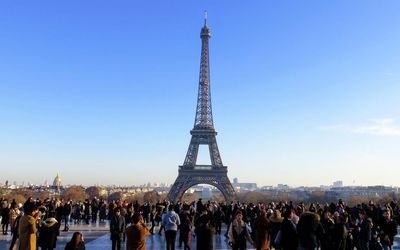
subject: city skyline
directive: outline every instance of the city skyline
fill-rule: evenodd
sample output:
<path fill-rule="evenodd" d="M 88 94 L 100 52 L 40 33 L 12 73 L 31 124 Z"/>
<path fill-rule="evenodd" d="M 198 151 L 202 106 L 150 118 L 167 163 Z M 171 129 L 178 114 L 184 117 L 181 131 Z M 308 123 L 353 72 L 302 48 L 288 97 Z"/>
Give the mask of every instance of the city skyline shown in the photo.
<path fill-rule="evenodd" d="M 210 49 L 211 83 L 214 121 L 221 158 L 231 180 L 235 177 L 244 182 L 256 182 L 259 186 L 285 184 L 292 186 L 319 186 L 341 180 L 347 185 L 377 185 L 398 186 L 400 137 L 400 86 L 400 60 L 399 2 L 387 0 L 384 4 L 364 1 L 325 3 L 317 1 L 280 3 L 256 1 L 251 4 L 233 4 L 227 1 L 192 3 L 182 1 L 143 3 L 122 2 L 112 4 L 105 1 L 26 3 L 3 3 L 0 9 L 0 22 L 4 25 L 0 48 L 0 152 L 1 182 L 9 181 L 41 183 L 59 173 L 65 184 L 105 184 L 136 185 L 149 182 L 173 182 L 184 159 L 193 125 L 197 97 L 201 41 L 200 36 L 204 10 L 208 10 L 208 23 L 211 30 Z M 200 161 L 207 161 L 206 152 L 200 151 Z"/>

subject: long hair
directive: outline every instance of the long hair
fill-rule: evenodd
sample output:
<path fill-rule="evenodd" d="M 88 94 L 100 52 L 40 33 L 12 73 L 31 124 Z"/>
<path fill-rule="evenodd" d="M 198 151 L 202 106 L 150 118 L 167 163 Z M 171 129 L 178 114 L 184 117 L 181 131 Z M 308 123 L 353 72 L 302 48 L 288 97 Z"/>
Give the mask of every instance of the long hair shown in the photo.
<path fill-rule="evenodd" d="M 82 234 L 79 232 L 74 232 L 74 233 L 70 241 L 71 244 L 75 247 L 77 247 L 82 241 Z"/>

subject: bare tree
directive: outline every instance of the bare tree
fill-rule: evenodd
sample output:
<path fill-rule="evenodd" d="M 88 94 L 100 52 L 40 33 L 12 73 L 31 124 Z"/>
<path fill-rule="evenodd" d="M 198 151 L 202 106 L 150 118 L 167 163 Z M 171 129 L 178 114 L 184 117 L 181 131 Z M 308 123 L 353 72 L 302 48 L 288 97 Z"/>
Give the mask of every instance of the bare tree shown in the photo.
<path fill-rule="evenodd" d="M 73 186 L 66 188 L 63 192 L 61 196 L 64 200 L 83 201 L 87 198 L 85 191 L 85 189 L 81 186 Z"/>

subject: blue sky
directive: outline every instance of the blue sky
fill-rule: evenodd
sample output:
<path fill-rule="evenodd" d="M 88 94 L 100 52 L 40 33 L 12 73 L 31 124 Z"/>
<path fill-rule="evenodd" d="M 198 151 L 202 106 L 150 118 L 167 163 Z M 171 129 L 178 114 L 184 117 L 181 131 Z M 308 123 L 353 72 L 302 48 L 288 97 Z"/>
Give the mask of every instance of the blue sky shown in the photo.
<path fill-rule="evenodd" d="M 199 35 L 203 20 L 203 11 L 207 10 L 212 34 L 210 45 L 211 82 L 214 122 L 218 134 L 217 139 L 223 162 L 229 168 L 228 177 L 264 185 L 288 184 L 293 186 L 308 185 L 327 185 L 342 179 L 346 185 L 368 185 L 379 184 L 399 186 L 400 146 L 400 24 L 400 1 L 253 1 L 249 2 L 215 1 L 8 1 L 0 4 L 0 153 L 1 181 L 42 183 L 59 173 L 65 183 L 132 185 L 150 182 L 174 182 L 179 166 L 183 162 L 190 139 L 190 130 L 193 126 L 197 94 L 201 41 Z"/>

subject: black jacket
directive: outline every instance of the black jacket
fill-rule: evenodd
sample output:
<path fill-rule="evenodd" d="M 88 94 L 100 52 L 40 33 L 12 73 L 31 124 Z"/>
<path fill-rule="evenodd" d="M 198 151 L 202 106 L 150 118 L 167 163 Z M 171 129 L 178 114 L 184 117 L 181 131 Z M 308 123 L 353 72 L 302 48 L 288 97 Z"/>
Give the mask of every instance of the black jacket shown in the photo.
<path fill-rule="evenodd" d="M 280 244 L 283 250 L 297 250 L 298 246 L 298 238 L 295 224 L 290 220 L 290 219 L 286 218 L 282 221 L 280 232 L 281 230 L 281 240 Z"/>
<path fill-rule="evenodd" d="M 117 240 L 122 239 L 125 228 L 125 218 L 122 216 L 115 216 L 115 215 L 111 217 L 110 225 L 111 239 L 112 240 Z"/>
<path fill-rule="evenodd" d="M 324 229 L 319 221 L 319 216 L 314 213 L 308 212 L 304 212 L 301 216 L 297 226 L 297 231 L 298 233 L 300 246 L 304 248 L 316 248 L 319 244 L 321 238 L 324 233 Z"/>
<path fill-rule="evenodd" d="M 47 220 L 42 223 L 38 230 L 39 231 L 39 235 L 38 244 L 41 248 L 46 249 L 50 248 L 48 249 L 56 248 L 57 237 L 59 234 L 59 223 L 53 218 L 48 218 Z"/>

